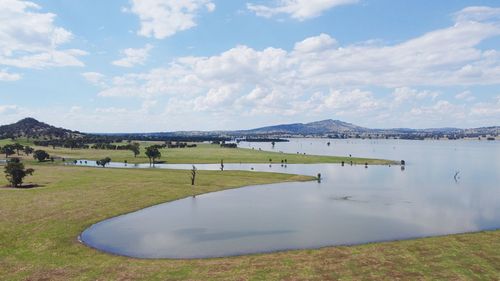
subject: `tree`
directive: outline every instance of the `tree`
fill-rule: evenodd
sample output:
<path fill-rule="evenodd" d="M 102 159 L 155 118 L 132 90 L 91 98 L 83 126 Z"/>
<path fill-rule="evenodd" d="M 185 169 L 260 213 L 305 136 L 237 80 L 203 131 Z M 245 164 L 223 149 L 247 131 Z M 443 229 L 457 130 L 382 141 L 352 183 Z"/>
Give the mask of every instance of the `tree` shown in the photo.
<path fill-rule="evenodd" d="M 27 155 L 31 155 L 34 151 L 34 149 L 29 146 L 25 146 L 24 149 L 24 153 Z"/>
<path fill-rule="evenodd" d="M 107 157 L 106 158 L 99 160 L 95 163 L 98 165 L 104 167 L 111 162 L 111 158 Z"/>
<path fill-rule="evenodd" d="M 13 147 L 16 151 L 18 156 L 20 155 L 20 151 L 24 149 L 24 146 L 18 143 L 15 143 L 13 146 Z"/>
<path fill-rule="evenodd" d="M 16 154 L 15 153 L 15 149 L 13 145 L 11 144 L 9 144 L 2 147 L 1 152 L 3 155 L 4 153 L 7 159 L 10 155 Z"/>
<path fill-rule="evenodd" d="M 34 169 L 25 169 L 23 162 L 22 164 L 19 158 L 13 158 L 8 161 L 4 171 L 7 179 L 10 183 L 12 187 L 18 187 L 23 184 L 23 180 L 26 176 L 31 175 L 34 173 Z"/>
<path fill-rule="evenodd" d="M 37 161 L 42 162 L 50 158 L 50 156 L 46 151 L 42 150 L 36 150 L 33 155 L 34 159 L 39 160 Z"/>
<path fill-rule="evenodd" d="M 193 165 L 192 167 L 191 174 L 190 179 L 191 177 L 191 184 L 194 185 L 195 185 L 195 180 L 197 172 L 197 168 Z"/>
<path fill-rule="evenodd" d="M 140 144 L 136 143 L 130 145 L 130 149 L 133 153 L 135 158 L 136 157 L 140 154 Z"/>
<path fill-rule="evenodd" d="M 149 159 L 150 165 L 155 163 L 155 160 L 161 158 L 161 154 L 157 146 L 151 146 L 146 148 L 146 155 Z"/>

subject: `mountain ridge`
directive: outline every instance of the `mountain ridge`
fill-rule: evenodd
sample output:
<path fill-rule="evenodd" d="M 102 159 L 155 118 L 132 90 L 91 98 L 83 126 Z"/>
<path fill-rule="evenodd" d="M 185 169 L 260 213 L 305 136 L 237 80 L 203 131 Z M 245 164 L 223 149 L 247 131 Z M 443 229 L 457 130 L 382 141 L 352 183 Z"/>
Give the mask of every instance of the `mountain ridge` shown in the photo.
<path fill-rule="evenodd" d="M 170 137 L 193 136 L 212 136 L 249 137 L 263 137 L 267 136 L 284 137 L 307 136 L 340 136 L 344 137 L 363 136 L 388 137 L 415 136 L 420 138 L 424 137 L 449 135 L 462 136 L 472 136 L 489 135 L 498 136 L 500 133 L 500 126 L 494 126 L 464 129 L 447 127 L 443 128 L 414 129 L 410 128 L 374 129 L 363 127 L 350 123 L 339 120 L 328 119 L 306 123 L 295 123 L 274 125 L 245 130 L 191 131 L 160 132 L 144 133 L 116 133 L 104 134 L 88 133 L 88 134 L 57 127 L 41 122 L 33 118 L 29 117 L 21 120 L 13 124 L 0 126 L 0 138 L 22 137 L 35 138 L 75 138 L 96 135 L 125 136 L 142 136 L 159 137 L 166 136 Z"/>

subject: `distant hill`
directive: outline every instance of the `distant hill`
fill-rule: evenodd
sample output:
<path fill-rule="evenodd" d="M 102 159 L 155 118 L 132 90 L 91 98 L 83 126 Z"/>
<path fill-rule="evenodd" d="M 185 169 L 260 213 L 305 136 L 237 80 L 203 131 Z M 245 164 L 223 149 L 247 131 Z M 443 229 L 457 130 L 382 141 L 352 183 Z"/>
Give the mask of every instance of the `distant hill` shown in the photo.
<path fill-rule="evenodd" d="M 251 135 L 252 134 L 287 134 L 296 135 L 294 134 L 308 135 L 312 134 L 315 135 L 319 134 L 338 133 L 351 133 L 368 132 L 370 129 L 365 128 L 341 121 L 328 119 L 304 124 L 302 123 L 288 124 L 271 126 L 247 130 L 234 131 L 234 133 L 239 134 Z"/>
<path fill-rule="evenodd" d="M 0 126 L 0 139 L 7 138 L 17 137 L 40 138 L 52 138 L 56 139 L 61 138 L 71 138 L 80 137 L 84 135 L 84 134 L 76 131 L 72 131 L 67 129 L 59 128 L 50 125 L 39 121 L 33 118 L 25 118 L 13 124 Z"/>
<path fill-rule="evenodd" d="M 336 135 L 346 135 L 351 137 L 356 135 L 365 136 L 382 137 L 386 136 L 395 137 L 414 137 L 418 138 L 425 137 L 454 136 L 458 137 L 493 136 L 498 136 L 500 133 L 500 127 L 498 126 L 465 129 L 455 128 L 438 128 L 420 129 L 404 128 L 382 129 L 373 129 L 359 126 L 338 120 L 333 120 L 329 119 L 320 121 L 308 123 L 300 123 L 277 125 L 248 130 L 233 131 L 225 132 L 234 135 L 273 135 L 306 136 L 311 135 L 315 136 Z"/>
<path fill-rule="evenodd" d="M 32 118 L 26 118 L 14 124 L 0 126 L 0 138 L 23 137 L 45 139 L 59 139 L 89 137 L 97 137 L 123 139 L 148 139 L 198 141 L 231 139 L 236 138 L 259 139 L 313 136 L 326 137 L 337 137 L 344 138 L 348 137 L 391 138 L 417 139 L 446 137 L 452 139 L 467 137 L 495 137 L 500 135 L 500 126 L 464 129 L 456 128 L 440 128 L 418 129 L 405 128 L 377 129 L 366 128 L 338 120 L 325 120 L 308 123 L 297 123 L 276 125 L 247 130 L 223 131 L 186 131 L 147 133 L 107 134 L 86 134 L 52 126 Z"/>
<path fill-rule="evenodd" d="M 443 128 L 416 129 L 406 128 L 372 129 L 337 120 L 328 119 L 309 123 L 300 123 L 284 124 L 269 126 L 246 130 L 222 131 L 186 131 L 166 132 L 127 134 L 112 134 L 115 136 L 121 136 L 127 138 L 141 137 L 162 139 L 161 138 L 177 139 L 192 138 L 241 138 L 255 138 L 259 139 L 313 136 L 320 137 L 353 138 L 351 137 L 386 138 L 421 139 L 428 138 L 447 138 L 452 139 L 468 137 L 473 138 L 478 137 L 482 138 L 500 135 L 500 126 L 485 127 L 465 129 L 447 127 Z"/>

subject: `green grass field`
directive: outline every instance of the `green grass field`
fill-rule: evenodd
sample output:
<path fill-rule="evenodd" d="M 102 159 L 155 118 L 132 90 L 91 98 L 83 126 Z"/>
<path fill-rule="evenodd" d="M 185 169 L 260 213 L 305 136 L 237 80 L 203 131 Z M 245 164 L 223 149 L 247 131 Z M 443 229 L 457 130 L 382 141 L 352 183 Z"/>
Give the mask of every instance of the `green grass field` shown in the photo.
<path fill-rule="evenodd" d="M 269 173 L 200 171 L 199 181 L 194 189 L 189 185 L 188 171 L 100 169 L 58 166 L 37 166 L 35 175 L 27 181 L 43 185 L 34 189 L 20 189 L 0 188 L 0 280 L 331 280 L 371 280 L 378 279 L 423 280 L 427 279 L 456 280 L 498 280 L 500 269 L 500 231 L 487 232 L 347 247 L 333 247 L 315 250 L 304 250 L 226 258 L 199 260 L 142 260 L 109 255 L 87 247 L 77 242 L 78 234 L 92 224 L 101 220 L 156 204 L 202 193 L 248 185 L 287 181 L 311 180 L 307 177 Z M 0 186 L 7 185 L 2 177 Z"/>
<path fill-rule="evenodd" d="M 272 159 L 273 163 L 279 163 L 285 158 L 289 164 L 298 163 L 302 164 L 311 163 L 336 163 L 352 161 L 357 164 L 390 164 L 395 162 L 389 160 L 345 157 L 290 154 L 275 152 L 269 152 L 240 148 L 235 149 L 229 148 L 222 148 L 218 145 L 204 144 L 198 144 L 197 148 L 189 148 L 161 149 L 162 158 L 158 160 L 168 163 L 181 163 L 185 164 L 196 163 L 220 163 L 221 159 L 226 163 L 269 163 L 269 159 Z M 68 159 L 77 159 L 98 160 L 108 156 L 115 162 L 121 162 L 126 161 L 130 163 L 146 163 L 150 160 L 144 154 L 145 148 L 149 144 L 143 142 L 141 145 L 141 155 L 134 157 L 132 151 L 112 150 L 78 149 L 70 150 L 72 149 L 45 147 L 33 147 L 37 149 L 42 149 L 48 152 L 51 156 L 62 157 Z M 1 140 L 0 146 L 13 142 L 10 140 Z M 25 140 L 18 141 L 25 146 L 31 144 Z M 0 155 L 0 159 L 4 159 L 5 155 Z"/>
<path fill-rule="evenodd" d="M 231 171 L 199 171 L 197 185 L 193 188 L 189 181 L 189 171 L 144 169 L 138 170 L 87 168 L 46 164 L 40 165 L 27 160 L 27 165 L 35 168 L 35 175 L 26 179 L 26 184 L 37 184 L 41 186 L 33 189 L 19 189 L 5 188 L 7 183 L 4 177 L 0 177 L 0 280 L 348 280 L 499 280 L 500 264 L 500 231 L 495 231 L 345 247 L 331 247 L 313 250 L 303 250 L 215 259 L 177 260 L 143 260 L 111 255 L 87 247 L 77 242 L 77 236 L 90 225 L 108 218 L 157 204 L 199 194 L 250 185 L 280 182 L 313 180 L 311 177 L 281 174 Z M 214 146 L 207 145 L 191 150 L 166 150 L 179 163 L 217 163 L 222 155 L 236 162 L 268 162 L 269 153 L 242 149 L 224 149 Z M 76 158 L 98 159 L 104 156 L 101 151 L 57 149 L 49 152 L 54 154 L 58 151 L 71 154 Z M 289 164 L 294 161 L 329 162 L 313 156 L 296 156 L 301 158 L 288 158 Z M 328 157 L 330 161 L 336 161 L 334 157 Z"/>

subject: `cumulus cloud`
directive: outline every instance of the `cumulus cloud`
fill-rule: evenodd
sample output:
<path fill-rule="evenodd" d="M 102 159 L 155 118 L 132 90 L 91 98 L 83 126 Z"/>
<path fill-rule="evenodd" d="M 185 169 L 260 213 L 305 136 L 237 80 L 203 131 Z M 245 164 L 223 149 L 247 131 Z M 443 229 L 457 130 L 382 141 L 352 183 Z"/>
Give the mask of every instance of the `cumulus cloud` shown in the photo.
<path fill-rule="evenodd" d="M 6 70 L 0 70 L 0 81 L 16 81 L 21 79 L 21 75 L 16 73 L 10 73 Z"/>
<path fill-rule="evenodd" d="M 338 6 L 357 3 L 359 0 L 276 0 L 274 5 L 256 5 L 258 4 L 247 3 L 247 9 L 253 12 L 258 16 L 269 18 L 277 15 L 284 14 L 300 21 L 302 21 L 319 16 L 325 11 Z"/>
<path fill-rule="evenodd" d="M 500 35 L 500 25 L 489 17 L 486 21 L 458 21 L 450 27 L 433 31 L 397 44 L 365 44 L 343 45 L 329 34 L 321 34 L 299 41 L 289 50 L 271 47 L 259 50 L 244 45 L 240 45 L 215 55 L 182 57 L 175 59 L 167 66 L 140 73 L 131 73 L 107 79 L 98 96 L 103 97 L 132 97 L 147 100 L 166 100 L 166 111 L 172 114 L 186 112 L 204 112 L 214 114 L 225 114 L 236 112 L 242 116 L 325 114 L 345 116 L 383 116 L 384 112 L 405 108 L 411 116 L 444 116 L 439 112 L 448 112 L 451 116 L 462 117 L 463 105 L 454 104 L 467 98 L 445 101 L 440 91 L 424 89 L 460 86 L 500 85 L 500 53 L 494 49 L 480 49 L 481 42 Z M 382 99 L 373 89 L 386 89 L 389 95 Z"/>
<path fill-rule="evenodd" d="M 137 33 L 142 36 L 149 37 L 153 37 L 157 39 L 162 39 L 174 35 L 175 33 L 189 29 L 197 25 L 195 20 L 198 14 L 202 11 L 213 12 L 215 9 L 215 4 L 209 0 L 131 0 L 131 6 L 123 10 L 135 14 L 140 18 L 140 28 Z"/>
<path fill-rule="evenodd" d="M 121 51 L 121 53 L 123 57 L 121 59 L 113 61 L 112 64 L 117 66 L 124 67 L 132 67 L 139 64 L 144 64 L 144 62 L 148 59 L 150 51 L 154 48 L 151 44 L 147 44 L 144 48 L 138 48 L 136 49 L 132 48 L 128 48 Z"/>
<path fill-rule="evenodd" d="M 82 73 L 82 76 L 89 82 L 95 85 L 100 86 L 105 86 L 106 84 L 104 83 L 105 77 L 106 76 L 102 74 L 97 72 L 84 72 L 86 73 Z"/>
<path fill-rule="evenodd" d="M 427 98 L 431 98 L 432 100 L 436 99 L 439 95 L 439 93 L 434 91 L 418 91 L 418 90 L 407 87 L 399 87 L 401 88 L 396 88 L 392 94 L 393 100 L 394 105 L 399 105 L 405 102 L 412 101 L 420 101 Z"/>
<path fill-rule="evenodd" d="M 54 24 L 55 14 L 40 12 L 41 7 L 33 2 L 16 0 L 4 0 L 0 2 L 0 65 L 11 66 L 21 68 L 28 68 L 41 69 L 49 67 L 76 66 L 84 66 L 83 62 L 80 61 L 79 57 L 87 54 L 86 52 L 78 49 L 60 49 L 61 45 L 69 42 L 73 37 L 71 32 Z"/>
<path fill-rule="evenodd" d="M 295 44 L 294 50 L 298 52 L 307 53 L 318 52 L 326 50 L 326 49 L 331 48 L 337 44 L 337 41 L 333 38 L 327 34 L 322 33 L 318 36 L 308 38 L 302 41 Z"/>

